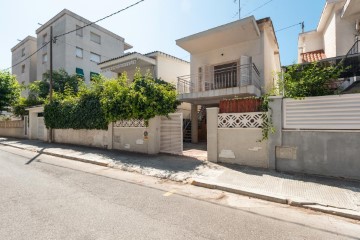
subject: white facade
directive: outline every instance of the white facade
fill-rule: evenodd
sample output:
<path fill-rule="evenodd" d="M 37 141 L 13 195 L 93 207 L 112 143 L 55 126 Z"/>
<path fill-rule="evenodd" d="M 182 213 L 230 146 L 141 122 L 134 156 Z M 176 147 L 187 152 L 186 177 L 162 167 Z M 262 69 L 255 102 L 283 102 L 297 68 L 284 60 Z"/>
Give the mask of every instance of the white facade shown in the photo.
<path fill-rule="evenodd" d="M 304 61 L 302 55 L 308 53 L 317 51 L 321 51 L 325 54 L 326 58 L 331 58 L 346 55 L 360 35 L 360 4 L 359 0 L 327 0 L 318 25 L 317 29 L 309 32 L 301 33 L 298 40 L 298 63 L 303 63 Z"/>
<path fill-rule="evenodd" d="M 28 85 L 30 83 L 35 81 L 37 76 L 36 75 L 37 54 L 29 56 L 36 51 L 37 47 L 36 37 L 28 36 L 23 40 L 11 49 L 12 55 L 12 65 L 14 66 L 12 69 L 12 74 L 15 75 L 17 79 L 20 84 Z M 27 95 L 27 90 L 22 93 L 23 96 Z M 19 64 L 17 63 L 22 62 Z"/>
<path fill-rule="evenodd" d="M 265 92 L 269 91 L 273 86 L 275 81 L 275 77 L 274 73 L 280 71 L 280 65 L 279 48 L 271 19 L 267 18 L 256 21 L 254 17 L 252 16 L 177 40 L 177 45 L 188 51 L 191 55 L 191 73 L 189 77 L 191 86 L 190 90 L 180 95 L 179 98 L 181 101 L 199 104 L 215 104 L 225 97 L 230 98 L 237 96 L 258 96 Z M 227 64 L 234 64 L 234 76 L 231 84 L 226 83 L 225 86 L 216 87 L 216 70 L 218 66 L 227 66 Z"/>

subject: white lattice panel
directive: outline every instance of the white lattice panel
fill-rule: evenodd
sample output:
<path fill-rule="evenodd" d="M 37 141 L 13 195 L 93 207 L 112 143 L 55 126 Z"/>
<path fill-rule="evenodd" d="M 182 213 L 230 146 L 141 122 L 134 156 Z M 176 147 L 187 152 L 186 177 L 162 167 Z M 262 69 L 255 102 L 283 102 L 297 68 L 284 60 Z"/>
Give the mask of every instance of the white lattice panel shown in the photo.
<path fill-rule="evenodd" d="M 255 112 L 251 113 L 231 113 L 219 114 L 218 117 L 218 128 L 261 128 L 263 127 L 264 119 L 267 115 L 263 112 Z"/>
<path fill-rule="evenodd" d="M 138 119 L 133 119 L 131 120 L 124 120 L 118 121 L 114 123 L 114 127 L 124 128 L 129 127 L 145 127 L 145 123 L 144 120 Z"/>
<path fill-rule="evenodd" d="M 339 95 L 316 97 L 311 97 L 297 100 L 293 99 L 284 99 L 283 106 L 284 128 L 287 129 L 328 129 L 332 130 L 337 129 L 342 130 L 346 130 L 360 129 L 360 94 L 346 94 L 344 95 Z"/>

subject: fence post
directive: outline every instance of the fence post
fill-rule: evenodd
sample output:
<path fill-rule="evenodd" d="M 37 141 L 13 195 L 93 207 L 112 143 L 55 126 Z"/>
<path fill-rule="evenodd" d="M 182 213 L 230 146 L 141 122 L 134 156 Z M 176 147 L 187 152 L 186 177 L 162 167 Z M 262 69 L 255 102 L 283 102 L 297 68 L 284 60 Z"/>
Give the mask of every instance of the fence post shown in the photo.
<path fill-rule="evenodd" d="M 219 108 L 215 107 L 216 108 L 207 108 L 207 157 L 208 161 L 213 162 L 217 162 L 218 160 L 218 120 Z"/>
<path fill-rule="evenodd" d="M 274 128 L 275 132 L 273 133 L 269 133 L 268 143 L 269 149 L 268 147 L 269 155 L 269 169 L 277 170 L 276 169 L 276 147 L 282 145 L 282 140 L 283 118 L 283 109 L 282 105 L 283 101 L 283 97 L 281 96 L 275 96 L 269 98 L 269 111 L 268 113 L 272 120 L 272 125 Z"/>
<path fill-rule="evenodd" d="M 113 149 L 113 136 L 114 126 L 113 128 L 114 123 L 112 121 L 111 124 L 110 122 L 108 126 L 107 137 L 107 149 L 111 149 L 109 150 Z"/>

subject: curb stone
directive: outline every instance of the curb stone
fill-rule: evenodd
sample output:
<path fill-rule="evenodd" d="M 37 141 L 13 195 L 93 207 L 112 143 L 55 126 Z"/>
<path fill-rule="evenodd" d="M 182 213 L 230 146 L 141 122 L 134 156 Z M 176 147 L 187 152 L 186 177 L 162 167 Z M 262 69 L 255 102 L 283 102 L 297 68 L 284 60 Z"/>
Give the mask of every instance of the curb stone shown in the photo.
<path fill-rule="evenodd" d="M 35 148 L 34 149 L 30 149 L 25 147 L 16 146 L 9 144 L 4 143 L 0 143 L 2 145 L 11 147 L 23 150 L 39 153 L 56 157 L 59 157 L 71 160 L 83 162 L 101 166 L 108 167 L 112 164 L 111 163 L 98 161 L 81 158 L 65 155 L 54 153 L 46 151 L 41 152 L 41 151 Z"/>
<path fill-rule="evenodd" d="M 301 200 L 294 199 L 294 200 L 281 196 L 267 195 L 263 193 L 257 193 L 252 190 L 242 189 L 235 188 L 230 186 L 221 186 L 214 183 L 208 182 L 206 181 L 193 179 L 190 183 L 192 185 L 211 189 L 215 189 L 237 194 L 251 197 L 273 202 L 290 205 L 291 206 L 299 207 L 329 214 L 347 218 L 355 220 L 360 220 L 360 213 L 352 210 L 335 208 L 336 207 L 324 206 L 313 202 L 309 202 Z"/>

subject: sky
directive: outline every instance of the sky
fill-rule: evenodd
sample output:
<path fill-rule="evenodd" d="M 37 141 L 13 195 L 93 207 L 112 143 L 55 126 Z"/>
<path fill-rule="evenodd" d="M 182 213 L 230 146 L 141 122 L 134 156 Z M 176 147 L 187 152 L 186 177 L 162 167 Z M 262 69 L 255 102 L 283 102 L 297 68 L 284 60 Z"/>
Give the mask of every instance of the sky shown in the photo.
<path fill-rule="evenodd" d="M 126 42 L 134 46 L 130 51 L 136 51 L 142 53 L 146 53 L 154 51 L 161 51 L 189 61 L 190 57 L 189 53 L 177 46 L 175 40 L 227 23 L 238 20 L 238 3 L 233 0 L 146 0 L 136 6 L 98 23 L 101 26 L 125 38 Z M 91 21 L 95 21 L 134 3 L 139 0 L 104 0 L 100 1 L 70 0 L 19 0 L 17 1 L 5 1 L 1 2 L 0 25 L 1 34 L 0 55 L 0 70 L 5 69 L 11 66 L 11 48 L 28 35 L 36 36 L 35 31 L 41 26 L 37 23 L 44 23 L 61 11 L 66 8 Z M 305 31 L 316 29 L 326 0 L 303 0 L 299 1 L 289 0 L 241 0 L 241 17 L 252 15 L 257 19 L 268 17 L 272 19 L 275 31 L 305 21 Z M 288 65 L 297 62 L 297 43 L 298 35 L 301 31 L 301 26 L 299 25 L 276 33 L 280 49 L 281 65 Z"/>

